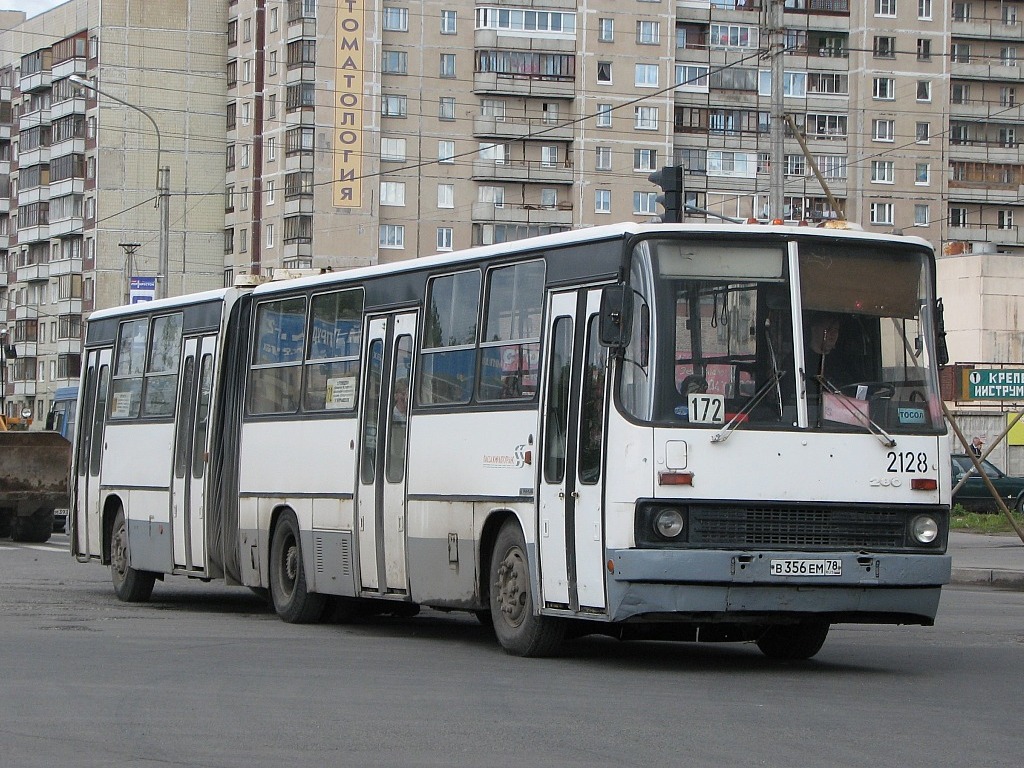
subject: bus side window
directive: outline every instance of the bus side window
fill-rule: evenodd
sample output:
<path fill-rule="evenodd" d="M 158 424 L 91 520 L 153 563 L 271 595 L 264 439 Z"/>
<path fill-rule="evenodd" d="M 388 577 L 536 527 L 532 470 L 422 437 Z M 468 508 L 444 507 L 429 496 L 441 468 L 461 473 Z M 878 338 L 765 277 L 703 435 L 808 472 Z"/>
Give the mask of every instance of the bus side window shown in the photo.
<path fill-rule="evenodd" d="M 546 417 L 544 451 L 544 467 L 546 482 L 557 483 L 564 479 L 568 420 L 570 375 L 572 352 L 572 320 L 568 317 L 560 317 L 555 320 L 552 335 L 552 349 L 548 379 L 548 405 L 546 411 Z"/>

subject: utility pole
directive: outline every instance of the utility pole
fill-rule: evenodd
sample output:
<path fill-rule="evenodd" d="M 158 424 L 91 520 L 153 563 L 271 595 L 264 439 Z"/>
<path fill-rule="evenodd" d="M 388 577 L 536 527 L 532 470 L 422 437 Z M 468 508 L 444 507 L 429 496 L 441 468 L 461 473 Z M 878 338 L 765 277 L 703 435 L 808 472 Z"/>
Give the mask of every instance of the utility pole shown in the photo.
<path fill-rule="evenodd" d="M 134 269 L 134 257 L 137 250 L 142 244 L 138 242 L 119 242 L 118 245 L 125 251 L 126 257 L 124 271 L 125 271 L 124 284 L 124 304 L 129 304 L 131 300 L 130 295 L 131 279 Z"/>
<path fill-rule="evenodd" d="M 169 240 L 170 168 L 165 166 L 159 169 L 158 182 L 158 200 L 160 207 L 160 229 L 157 286 L 157 298 L 164 298 L 168 297 L 169 259 L 168 255 L 169 247 Z"/>
<path fill-rule="evenodd" d="M 785 48 L 784 27 L 784 0 L 771 0 L 768 12 L 769 53 L 771 61 L 770 160 L 769 220 L 785 218 L 784 207 L 785 118 L 784 91 L 784 52 Z"/>

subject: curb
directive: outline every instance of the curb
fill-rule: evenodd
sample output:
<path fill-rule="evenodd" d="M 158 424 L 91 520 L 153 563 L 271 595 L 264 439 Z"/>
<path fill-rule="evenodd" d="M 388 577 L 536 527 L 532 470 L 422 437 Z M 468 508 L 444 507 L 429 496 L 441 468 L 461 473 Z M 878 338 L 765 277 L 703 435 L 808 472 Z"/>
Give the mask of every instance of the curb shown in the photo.
<path fill-rule="evenodd" d="M 1003 589 L 1024 591 L 1024 572 L 984 568 L 953 568 L 950 583 L 954 585 L 963 585 L 993 587 Z"/>

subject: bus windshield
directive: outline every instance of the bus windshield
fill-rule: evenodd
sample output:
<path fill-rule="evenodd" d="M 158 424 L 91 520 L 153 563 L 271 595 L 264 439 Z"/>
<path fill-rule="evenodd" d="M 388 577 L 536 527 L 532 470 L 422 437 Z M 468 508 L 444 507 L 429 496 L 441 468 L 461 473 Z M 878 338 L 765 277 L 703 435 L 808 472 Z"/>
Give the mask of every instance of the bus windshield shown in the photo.
<path fill-rule="evenodd" d="M 702 241 L 663 238 L 640 241 L 634 248 L 630 282 L 637 293 L 632 342 L 627 350 L 620 383 L 620 400 L 629 414 L 642 420 L 700 427 L 784 428 L 806 427 L 828 431 L 916 432 L 942 429 L 937 387 L 929 365 L 930 339 L 925 252 L 907 249 L 887 250 L 832 241 L 798 241 L 798 276 L 792 275 L 786 242 Z"/>

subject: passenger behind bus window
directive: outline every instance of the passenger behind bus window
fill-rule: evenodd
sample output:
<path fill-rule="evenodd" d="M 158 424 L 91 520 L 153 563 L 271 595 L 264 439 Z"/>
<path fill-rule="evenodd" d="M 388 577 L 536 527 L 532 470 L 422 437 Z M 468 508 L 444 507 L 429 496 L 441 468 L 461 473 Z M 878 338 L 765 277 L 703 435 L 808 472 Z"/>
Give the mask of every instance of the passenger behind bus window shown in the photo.
<path fill-rule="evenodd" d="M 818 381 L 819 376 L 837 390 L 858 380 L 857 372 L 860 368 L 857 361 L 851 360 L 848 346 L 841 344 L 847 325 L 842 315 L 834 313 L 817 312 L 809 314 L 805 324 L 806 344 L 805 353 L 806 379 L 810 382 Z M 817 394 L 817 386 L 810 390 Z"/>

